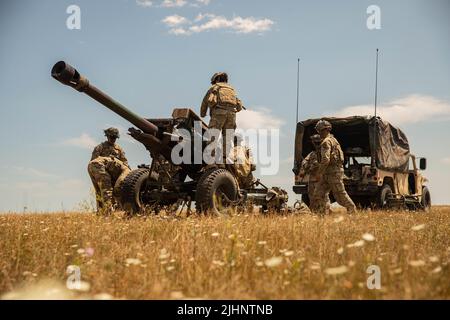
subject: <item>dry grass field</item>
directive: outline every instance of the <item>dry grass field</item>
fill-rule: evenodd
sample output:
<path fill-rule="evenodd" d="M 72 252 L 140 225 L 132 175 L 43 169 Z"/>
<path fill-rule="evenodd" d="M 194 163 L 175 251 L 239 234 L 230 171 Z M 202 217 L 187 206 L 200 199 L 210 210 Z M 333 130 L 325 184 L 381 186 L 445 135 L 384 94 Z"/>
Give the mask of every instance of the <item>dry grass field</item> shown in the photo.
<path fill-rule="evenodd" d="M 226 218 L 157 216 L 126 219 L 118 217 L 100 217 L 87 213 L 35 214 L 0 214 L 0 295 L 4 298 L 99 298 L 134 299 L 179 299 L 183 298 L 236 299 L 450 299 L 450 207 L 435 207 L 428 213 L 398 212 L 364 212 L 351 216 L 339 212 L 323 218 L 307 214 L 296 214 L 281 216 L 243 215 Z M 80 267 L 82 281 L 79 290 L 66 290 L 67 266 Z M 381 289 L 368 289 L 366 283 L 370 275 L 366 271 L 371 264 L 379 266 L 381 273 Z"/>

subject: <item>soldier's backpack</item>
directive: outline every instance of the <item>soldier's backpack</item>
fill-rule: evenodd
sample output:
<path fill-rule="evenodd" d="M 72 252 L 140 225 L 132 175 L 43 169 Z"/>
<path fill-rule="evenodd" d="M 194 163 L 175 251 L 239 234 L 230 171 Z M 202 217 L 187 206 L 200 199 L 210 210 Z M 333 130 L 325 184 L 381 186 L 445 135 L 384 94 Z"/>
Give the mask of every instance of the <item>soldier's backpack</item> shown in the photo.
<path fill-rule="evenodd" d="M 216 85 L 217 87 L 218 105 L 224 107 L 235 108 L 237 105 L 237 99 L 235 91 L 232 87 L 225 83 L 217 83 Z"/>

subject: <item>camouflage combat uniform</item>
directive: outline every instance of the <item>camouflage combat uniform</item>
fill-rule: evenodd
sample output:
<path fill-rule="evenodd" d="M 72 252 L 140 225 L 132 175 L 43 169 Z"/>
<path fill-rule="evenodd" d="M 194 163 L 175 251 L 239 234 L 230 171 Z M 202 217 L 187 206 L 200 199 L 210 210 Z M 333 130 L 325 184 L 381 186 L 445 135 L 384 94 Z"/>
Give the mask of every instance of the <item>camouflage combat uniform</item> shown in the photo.
<path fill-rule="evenodd" d="M 320 156 L 317 177 L 320 177 L 320 181 L 316 187 L 315 196 L 313 196 L 319 200 L 318 204 L 319 212 L 324 213 L 328 213 L 326 206 L 326 197 L 330 190 L 338 203 L 346 208 L 349 213 L 352 213 L 356 211 L 356 207 L 354 203 L 347 193 L 343 182 L 344 172 L 343 165 L 344 155 L 339 143 L 332 134 L 329 133 L 323 140 L 320 146 Z"/>
<path fill-rule="evenodd" d="M 232 149 L 230 153 L 230 160 L 232 161 L 231 168 L 238 180 L 240 188 L 247 188 L 251 187 L 255 180 L 253 176 L 252 172 L 256 170 L 256 166 L 254 163 L 250 148 L 246 146 L 240 145 L 235 145 Z"/>
<path fill-rule="evenodd" d="M 96 192 L 97 206 L 97 210 L 101 209 L 108 210 L 119 203 L 120 188 L 121 184 L 130 171 L 130 168 L 120 160 L 112 156 L 107 157 L 103 156 L 99 156 L 89 162 L 88 167 L 88 171 Z"/>
<path fill-rule="evenodd" d="M 320 181 L 317 179 L 319 166 L 318 151 L 312 151 L 305 157 L 302 163 L 301 167 L 301 171 L 300 171 L 302 175 L 309 174 L 308 187 L 309 206 L 311 211 L 313 212 L 317 211 L 319 207 L 318 205 L 322 199 L 316 197 L 319 195 L 315 192 Z M 329 192 L 326 195 L 326 206 L 327 212 L 330 207 Z"/>
<path fill-rule="evenodd" d="M 111 127 L 103 131 L 108 140 L 95 147 L 92 153 L 91 160 L 88 165 L 88 171 L 96 192 L 97 207 L 97 211 L 102 210 L 110 211 L 114 205 L 119 203 L 114 198 L 118 198 L 119 186 L 128 173 L 131 171 L 124 152 L 120 146 L 115 143 L 116 139 L 119 138 L 119 129 Z"/>
<path fill-rule="evenodd" d="M 179 169 L 180 168 L 172 164 L 161 155 L 157 155 L 153 160 L 152 164 L 153 168 L 153 172 L 157 173 L 158 175 L 158 182 L 163 184 L 166 185 L 170 184 L 172 182 L 175 175 Z"/>
<path fill-rule="evenodd" d="M 265 199 L 267 203 L 266 205 L 269 213 L 272 212 L 279 212 L 284 208 L 285 208 L 288 198 L 287 192 L 284 190 L 278 187 L 273 187 L 269 189 L 268 190 Z"/>
<path fill-rule="evenodd" d="M 207 113 L 207 109 L 210 108 L 210 117 L 209 128 L 220 130 L 222 133 L 224 158 L 226 158 L 226 148 L 227 144 L 231 148 L 233 140 L 233 135 L 227 136 L 225 131 L 231 129 L 233 134 L 236 127 L 236 113 L 242 110 L 243 108 L 242 102 L 238 99 L 234 88 L 226 82 L 214 82 L 214 77 L 221 74 L 214 74 L 212 81 L 212 85 L 206 94 L 201 104 L 200 113 L 201 117 L 205 117 Z"/>
<path fill-rule="evenodd" d="M 124 165 L 128 166 L 128 162 L 124 152 L 120 146 L 116 144 L 112 144 L 108 141 L 105 141 L 95 147 L 92 153 L 91 160 L 93 160 L 97 158 L 98 157 L 109 157 L 111 156 L 123 162 Z"/>

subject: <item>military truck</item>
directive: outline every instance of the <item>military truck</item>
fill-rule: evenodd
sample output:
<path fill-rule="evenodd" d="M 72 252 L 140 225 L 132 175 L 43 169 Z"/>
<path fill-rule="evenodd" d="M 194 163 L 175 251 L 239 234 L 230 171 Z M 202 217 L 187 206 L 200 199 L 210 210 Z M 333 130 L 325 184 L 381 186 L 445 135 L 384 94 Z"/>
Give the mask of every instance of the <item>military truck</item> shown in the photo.
<path fill-rule="evenodd" d="M 309 119 L 297 123 L 295 142 L 295 156 L 294 163 L 295 183 L 293 187 L 294 192 L 301 195 L 304 202 L 309 204 L 309 198 L 307 192 L 308 176 L 301 178 L 299 172 L 302 160 L 314 149 L 310 139 L 311 135 L 316 134 L 315 127 L 316 123 L 322 119 L 329 121 L 332 125 L 332 133 L 340 143 L 344 154 L 344 182 L 346 190 L 357 206 L 361 208 L 376 208 L 380 209 L 395 208 L 408 208 L 412 210 L 429 210 L 431 206 L 431 197 L 426 178 L 421 171 L 426 169 L 426 158 L 418 158 L 411 154 L 409 145 L 406 135 L 398 128 L 378 117 L 364 116 L 354 116 L 350 117 L 338 118 L 329 117 L 318 119 Z M 419 159 L 419 166 L 416 165 Z"/>
<path fill-rule="evenodd" d="M 162 207 L 181 206 L 186 206 L 190 212 L 191 203 L 195 202 L 197 212 L 202 213 L 222 214 L 241 209 L 248 210 L 254 205 L 265 211 L 269 209 L 280 212 L 285 209 L 288 199 L 287 192 L 277 187 L 269 188 L 258 179 L 254 179 L 252 173 L 256 169 L 249 165 L 250 152 L 235 152 L 241 156 L 240 161 L 228 164 L 205 163 L 203 158 L 196 162 L 195 156 L 199 150 L 201 155 L 210 142 L 204 139 L 207 126 L 190 108 L 178 108 L 173 110 L 171 117 L 150 119 L 141 117 L 110 97 L 92 84 L 74 68 L 62 60 L 53 65 L 51 76 L 63 84 L 71 87 L 89 96 L 137 127 L 129 129 L 129 134 L 143 145 L 150 152 L 151 164 L 142 164 L 127 176 L 120 187 L 121 207 L 131 213 L 138 213 L 147 211 L 158 212 Z M 175 164 L 172 157 L 172 151 L 180 143 L 187 143 L 190 160 Z M 234 151 L 246 151 L 235 145 Z M 188 136 L 180 135 L 182 129 Z M 200 143 L 195 143 L 200 138 Z"/>

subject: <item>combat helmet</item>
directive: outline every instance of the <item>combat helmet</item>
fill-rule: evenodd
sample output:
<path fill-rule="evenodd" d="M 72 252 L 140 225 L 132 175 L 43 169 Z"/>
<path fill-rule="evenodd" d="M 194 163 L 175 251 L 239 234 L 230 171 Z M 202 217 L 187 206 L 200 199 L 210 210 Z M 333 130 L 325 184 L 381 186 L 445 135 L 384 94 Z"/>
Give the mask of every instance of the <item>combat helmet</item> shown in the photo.
<path fill-rule="evenodd" d="M 218 82 L 228 82 L 228 77 L 227 73 L 223 72 L 217 72 L 212 76 L 211 80 L 211 84 L 214 84 Z"/>
<path fill-rule="evenodd" d="M 332 127 L 331 123 L 325 120 L 319 120 L 316 125 L 315 128 L 317 132 L 319 132 L 325 129 L 327 129 L 331 130 L 332 128 Z"/>
<path fill-rule="evenodd" d="M 319 136 L 321 135 L 315 134 L 310 137 L 312 143 L 315 144 L 320 144 L 322 140 L 323 139 Z"/>
<path fill-rule="evenodd" d="M 117 128 L 111 127 L 109 128 L 108 128 L 104 130 L 105 136 L 110 137 L 118 138 L 120 137 L 119 132 L 119 130 Z"/>

